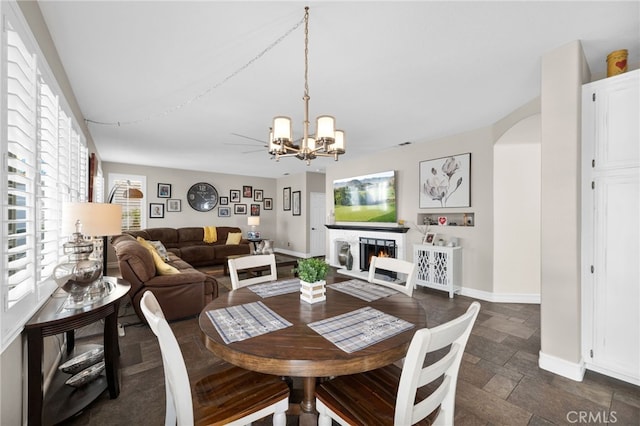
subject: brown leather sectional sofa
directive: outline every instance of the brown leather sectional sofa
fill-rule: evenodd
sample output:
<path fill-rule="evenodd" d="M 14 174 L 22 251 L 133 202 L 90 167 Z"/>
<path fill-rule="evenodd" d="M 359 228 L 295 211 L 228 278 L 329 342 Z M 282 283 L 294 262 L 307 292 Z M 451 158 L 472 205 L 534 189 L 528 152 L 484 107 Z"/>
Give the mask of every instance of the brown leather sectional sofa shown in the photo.
<path fill-rule="evenodd" d="M 228 233 L 242 233 L 241 229 L 236 227 L 217 227 L 217 241 L 213 243 L 204 243 L 204 227 L 184 227 L 182 228 L 153 228 L 137 231 L 127 231 L 127 233 L 136 237 L 140 236 L 146 240 L 161 241 L 166 248 L 191 265 L 197 267 L 202 266 L 223 265 L 226 261 L 226 257 L 230 255 L 250 254 L 250 241 L 242 239 L 238 245 L 226 245 Z"/>
<path fill-rule="evenodd" d="M 241 232 L 239 228 L 225 227 L 218 227 L 218 241 L 214 243 L 203 243 L 204 229 L 195 228 L 152 228 L 140 231 L 132 231 L 112 238 L 111 242 L 115 250 L 122 278 L 131 283 L 130 295 L 134 309 L 140 318 L 145 318 L 140 310 L 139 303 L 144 291 L 151 290 L 158 300 L 168 320 L 183 318 L 199 314 L 207 303 L 218 296 L 218 284 L 214 277 L 196 270 L 193 266 L 204 266 L 222 264 L 226 261 L 226 256 L 237 254 L 250 254 L 249 242 L 244 240 L 238 245 L 225 245 L 228 232 Z M 181 273 L 172 275 L 158 275 L 152 254 L 136 240 L 137 235 L 149 241 L 161 241 L 168 251 L 168 259 L 166 263 L 178 269 Z"/>

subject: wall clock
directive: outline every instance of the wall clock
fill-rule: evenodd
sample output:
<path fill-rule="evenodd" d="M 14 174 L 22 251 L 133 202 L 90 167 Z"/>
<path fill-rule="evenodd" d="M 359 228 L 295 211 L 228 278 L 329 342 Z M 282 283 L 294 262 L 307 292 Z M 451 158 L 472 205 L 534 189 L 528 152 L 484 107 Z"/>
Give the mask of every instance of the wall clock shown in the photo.
<path fill-rule="evenodd" d="M 204 212 L 212 210 L 218 204 L 218 192 L 211 184 L 200 182 L 191 186 L 187 193 L 187 201 L 192 208 L 198 211 Z"/>

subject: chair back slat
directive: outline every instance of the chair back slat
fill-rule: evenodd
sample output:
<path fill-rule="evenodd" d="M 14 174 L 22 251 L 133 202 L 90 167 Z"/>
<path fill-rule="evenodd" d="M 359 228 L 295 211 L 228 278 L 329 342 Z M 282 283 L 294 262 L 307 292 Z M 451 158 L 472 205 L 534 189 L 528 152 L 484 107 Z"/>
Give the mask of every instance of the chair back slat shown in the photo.
<path fill-rule="evenodd" d="M 245 286 L 264 282 L 275 281 L 277 280 L 277 268 L 274 254 L 270 254 L 266 255 L 252 255 L 229 259 L 228 264 L 232 287 L 234 290 Z M 262 271 L 259 276 L 242 279 L 239 278 L 239 274 L 243 271 L 264 267 L 268 267 L 268 272 Z"/>
<path fill-rule="evenodd" d="M 388 257 L 382 257 L 372 256 L 370 263 L 368 277 L 369 282 L 385 286 L 401 292 L 411 297 L 416 283 L 416 267 L 414 263 L 399 259 Z M 390 277 L 380 278 L 380 275 L 376 275 L 376 269 L 377 269 L 404 275 L 405 281 Z"/>

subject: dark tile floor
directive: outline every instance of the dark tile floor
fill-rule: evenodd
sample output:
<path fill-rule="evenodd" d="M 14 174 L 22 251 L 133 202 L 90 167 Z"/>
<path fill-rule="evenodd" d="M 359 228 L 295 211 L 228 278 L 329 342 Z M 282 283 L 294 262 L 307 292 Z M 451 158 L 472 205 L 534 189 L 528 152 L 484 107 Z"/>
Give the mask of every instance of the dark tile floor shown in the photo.
<path fill-rule="evenodd" d="M 540 305 L 516 304 L 501 304 L 481 301 L 482 307 L 465 352 L 459 376 L 456 399 L 455 425 L 508 425 L 599 424 L 640 425 L 640 388 L 593 372 L 588 372 L 582 382 L 576 382 L 540 369 L 538 365 L 538 353 L 540 349 Z M 135 317 L 130 317 L 125 336 L 121 338 L 121 393 L 118 399 L 110 400 L 106 392 L 87 409 L 67 423 L 74 425 L 159 425 L 164 424 L 164 383 L 160 352 L 155 338 L 146 325 L 135 324 Z M 196 377 L 209 366 L 218 362 L 201 343 L 196 318 L 171 323 L 172 327 L 181 345 L 190 376 Z M 420 288 L 413 293 L 424 305 L 427 312 L 429 326 L 434 326 L 456 317 L 466 310 L 472 299 L 460 296 L 450 299 L 443 293 Z M 298 425 L 297 417 L 288 415 L 288 424 Z M 87 341 L 97 336 L 86 336 Z"/>

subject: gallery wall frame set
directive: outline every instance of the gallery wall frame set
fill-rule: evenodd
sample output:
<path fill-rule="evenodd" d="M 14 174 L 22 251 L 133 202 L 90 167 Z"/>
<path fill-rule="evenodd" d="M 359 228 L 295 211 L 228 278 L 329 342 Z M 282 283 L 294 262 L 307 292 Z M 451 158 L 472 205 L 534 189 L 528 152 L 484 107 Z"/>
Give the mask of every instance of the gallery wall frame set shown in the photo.
<path fill-rule="evenodd" d="M 164 218 L 164 213 L 165 205 L 161 203 L 150 203 L 149 206 L 149 218 Z"/>
<path fill-rule="evenodd" d="M 181 210 L 181 200 L 179 199 L 170 199 L 168 200 L 167 201 L 167 206 L 166 208 L 167 212 L 180 212 Z"/>
<path fill-rule="evenodd" d="M 466 207 L 471 207 L 470 192 L 471 184 L 470 180 L 471 174 L 471 153 L 466 153 L 422 161 L 419 164 L 419 208 L 443 208 Z"/>
<path fill-rule="evenodd" d="M 300 216 L 301 214 L 301 191 L 294 191 L 292 194 L 292 214 L 295 216 Z"/>
<path fill-rule="evenodd" d="M 160 198 L 171 198 L 171 184 L 163 183 L 158 183 L 157 192 L 157 197 Z"/>
<path fill-rule="evenodd" d="M 283 210 L 286 211 L 290 211 L 291 209 L 291 187 L 284 187 L 283 190 Z"/>

